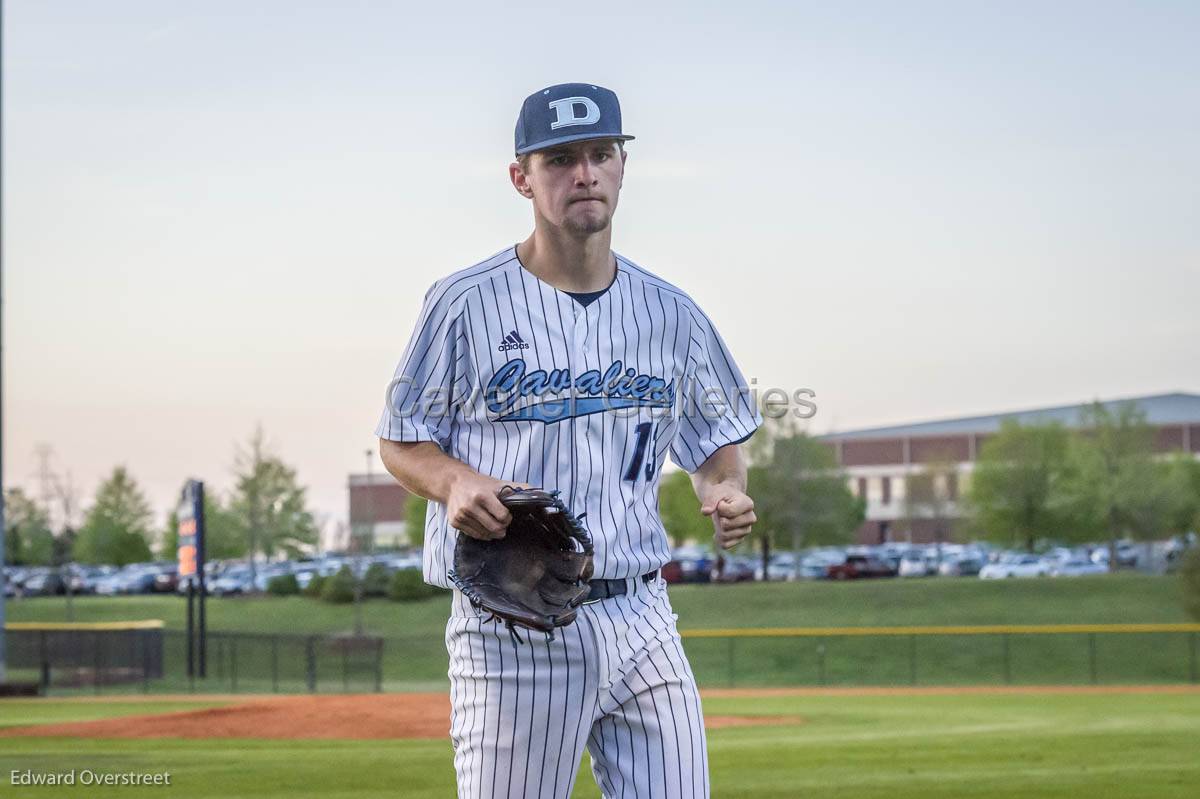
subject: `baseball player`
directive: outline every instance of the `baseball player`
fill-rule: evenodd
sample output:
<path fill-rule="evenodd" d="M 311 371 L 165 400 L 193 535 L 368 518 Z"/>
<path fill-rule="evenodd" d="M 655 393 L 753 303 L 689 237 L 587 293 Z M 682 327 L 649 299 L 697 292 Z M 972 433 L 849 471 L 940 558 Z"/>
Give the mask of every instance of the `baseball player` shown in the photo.
<path fill-rule="evenodd" d="M 705 736 L 700 700 L 660 571 L 672 556 L 658 511 L 659 478 L 667 456 L 692 475 L 700 512 L 712 517 L 717 545 L 730 549 L 748 534 L 755 519 L 739 445 L 762 423 L 743 376 L 709 318 L 678 288 L 611 250 L 611 231 L 627 158 L 619 102 L 612 90 L 573 82 L 539 90 L 525 100 L 518 115 L 510 183 L 532 206 L 535 230 L 524 241 L 435 283 L 427 293 L 415 330 L 388 388 L 388 404 L 377 429 L 384 464 L 404 487 L 429 499 L 422 569 L 427 582 L 448 588 L 457 534 L 485 539 L 503 538 L 511 516 L 496 495 L 504 484 L 557 489 L 571 513 L 582 514 L 594 541 L 594 580 L 576 621 L 553 635 L 516 638 L 455 591 L 446 632 L 452 704 L 451 732 L 459 797 L 568 797 L 586 746 L 595 779 L 605 797 L 708 797 L 709 789 Z"/>

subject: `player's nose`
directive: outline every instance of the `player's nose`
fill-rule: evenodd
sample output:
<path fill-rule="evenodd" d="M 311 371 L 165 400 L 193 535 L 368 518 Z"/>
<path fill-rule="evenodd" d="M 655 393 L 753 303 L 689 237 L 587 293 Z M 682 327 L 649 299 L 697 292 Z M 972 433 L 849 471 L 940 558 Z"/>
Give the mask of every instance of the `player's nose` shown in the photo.
<path fill-rule="evenodd" d="M 597 181 L 596 175 L 588 158 L 580 158 L 577 162 L 574 176 L 576 185 L 585 186 L 595 185 Z"/>

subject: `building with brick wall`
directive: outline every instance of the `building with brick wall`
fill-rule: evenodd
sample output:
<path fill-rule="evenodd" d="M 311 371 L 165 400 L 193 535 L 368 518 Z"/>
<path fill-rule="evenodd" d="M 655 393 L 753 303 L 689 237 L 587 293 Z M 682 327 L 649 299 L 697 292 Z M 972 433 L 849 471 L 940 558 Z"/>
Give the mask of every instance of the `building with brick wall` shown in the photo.
<path fill-rule="evenodd" d="M 351 474 L 348 479 L 349 519 L 352 537 L 365 538 L 373 536 L 375 547 L 408 546 L 406 523 L 406 506 L 409 494 L 389 473 Z"/>
<path fill-rule="evenodd" d="M 957 540 L 956 534 L 961 526 L 959 502 L 983 442 L 998 432 L 1002 423 L 1010 419 L 1022 424 L 1058 422 L 1069 428 L 1078 428 L 1083 404 L 832 433 L 819 438 L 832 448 L 846 473 L 852 492 L 866 500 L 866 520 L 858 531 L 858 543 L 873 544 L 894 541 L 928 542 Z M 1200 458 L 1200 394 L 1170 393 L 1101 403 L 1111 408 L 1125 401 L 1133 401 L 1145 415 L 1148 423 L 1155 428 L 1157 450 L 1163 453 L 1186 451 Z M 921 512 L 915 512 L 905 496 L 907 487 L 931 485 L 939 500 L 935 503 L 920 503 Z"/>

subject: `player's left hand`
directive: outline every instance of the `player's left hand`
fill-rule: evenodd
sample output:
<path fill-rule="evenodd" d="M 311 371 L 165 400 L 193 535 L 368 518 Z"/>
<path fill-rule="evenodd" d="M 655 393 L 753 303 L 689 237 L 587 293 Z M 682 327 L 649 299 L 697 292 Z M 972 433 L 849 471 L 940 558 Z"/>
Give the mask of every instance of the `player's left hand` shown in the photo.
<path fill-rule="evenodd" d="M 722 549 L 729 550 L 742 541 L 751 531 L 752 525 L 757 519 L 753 510 L 755 504 L 749 496 L 735 486 L 724 484 L 717 484 L 712 487 L 702 502 L 701 513 L 712 518 L 714 526 L 714 540 Z"/>

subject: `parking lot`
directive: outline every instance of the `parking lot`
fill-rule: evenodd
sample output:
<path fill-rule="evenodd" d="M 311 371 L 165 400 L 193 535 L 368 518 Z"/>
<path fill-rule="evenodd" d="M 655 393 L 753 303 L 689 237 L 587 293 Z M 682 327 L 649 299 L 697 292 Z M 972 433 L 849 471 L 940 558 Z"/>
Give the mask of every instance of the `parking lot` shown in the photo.
<path fill-rule="evenodd" d="M 662 568 L 669 583 L 727 583 L 765 581 L 942 578 L 994 579 L 1064 577 L 1109 573 L 1111 548 L 1105 543 L 1049 548 L 1039 554 L 1002 549 L 985 542 L 929 544 L 892 543 L 875 546 L 821 547 L 794 552 L 774 551 L 764 565 L 760 552 L 716 554 L 709 547 L 693 545 L 674 548 L 672 560 Z M 176 563 L 160 561 L 117 566 L 70 564 L 59 567 L 5 567 L 5 594 L 10 598 L 72 594 L 105 596 L 162 593 L 186 594 L 187 582 L 179 580 Z M 359 577 L 374 566 L 391 576 L 398 571 L 421 569 L 421 551 L 413 550 L 358 556 L 336 553 L 306 560 L 258 560 L 252 565 L 246 560 L 211 561 L 206 565 L 205 590 L 208 596 L 221 597 L 264 593 L 274 578 L 293 575 L 300 590 L 304 590 L 315 576 L 328 577 L 346 568 Z M 1161 573 L 1171 570 L 1192 540 L 1175 539 L 1141 544 L 1125 540 L 1116 545 L 1116 569 Z"/>

